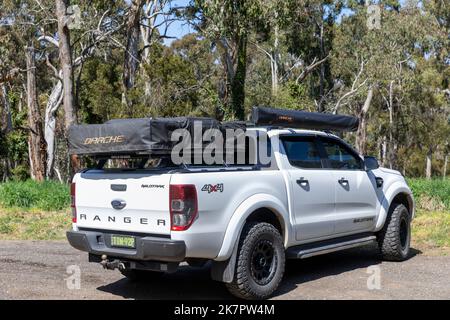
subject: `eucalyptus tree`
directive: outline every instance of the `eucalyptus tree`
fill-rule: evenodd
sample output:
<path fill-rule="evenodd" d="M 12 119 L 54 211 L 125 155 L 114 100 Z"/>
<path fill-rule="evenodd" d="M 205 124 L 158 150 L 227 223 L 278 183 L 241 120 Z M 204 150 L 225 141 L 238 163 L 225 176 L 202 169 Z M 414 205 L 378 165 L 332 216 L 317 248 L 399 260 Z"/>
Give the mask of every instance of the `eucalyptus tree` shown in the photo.
<path fill-rule="evenodd" d="M 242 1 L 236 0 L 193 0 L 192 5 L 196 12 L 195 24 L 200 33 L 210 39 L 220 54 L 221 63 L 224 69 L 225 77 L 225 85 L 222 91 L 221 96 L 224 117 L 228 119 L 239 119 L 243 120 L 245 115 L 244 103 L 245 97 L 245 85 L 247 66 L 247 49 L 250 36 L 255 29 L 255 23 L 261 15 L 261 1 L 255 0 Z"/>

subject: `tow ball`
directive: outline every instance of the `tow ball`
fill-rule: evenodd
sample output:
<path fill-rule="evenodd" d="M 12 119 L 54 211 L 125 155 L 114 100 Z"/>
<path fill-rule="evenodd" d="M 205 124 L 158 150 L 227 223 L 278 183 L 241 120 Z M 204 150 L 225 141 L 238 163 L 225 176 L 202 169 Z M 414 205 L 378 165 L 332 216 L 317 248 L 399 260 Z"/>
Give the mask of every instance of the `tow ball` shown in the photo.
<path fill-rule="evenodd" d="M 104 269 L 111 270 L 118 269 L 121 271 L 125 270 L 126 268 L 125 264 L 119 260 L 115 259 L 111 261 L 110 261 L 106 255 L 102 255 L 100 264 L 102 265 Z"/>

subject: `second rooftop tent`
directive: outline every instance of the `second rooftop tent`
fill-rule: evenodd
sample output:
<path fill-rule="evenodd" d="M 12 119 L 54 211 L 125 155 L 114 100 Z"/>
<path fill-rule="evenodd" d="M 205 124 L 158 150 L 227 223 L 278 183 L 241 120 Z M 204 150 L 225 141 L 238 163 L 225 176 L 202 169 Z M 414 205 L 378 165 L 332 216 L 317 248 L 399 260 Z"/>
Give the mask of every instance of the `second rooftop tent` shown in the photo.
<path fill-rule="evenodd" d="M 271 126 L 285 128 L 292 128 L 316 130 L 331 131 L 356 131 L 358 127 L 359 121 L 356 117 L 345 115 L 337 115 L 326 113 L 320 113 L 303 111 L 282 109 L 260 106 L 256 106 L 252 108 L 251 121 L 257 126 Z"/>

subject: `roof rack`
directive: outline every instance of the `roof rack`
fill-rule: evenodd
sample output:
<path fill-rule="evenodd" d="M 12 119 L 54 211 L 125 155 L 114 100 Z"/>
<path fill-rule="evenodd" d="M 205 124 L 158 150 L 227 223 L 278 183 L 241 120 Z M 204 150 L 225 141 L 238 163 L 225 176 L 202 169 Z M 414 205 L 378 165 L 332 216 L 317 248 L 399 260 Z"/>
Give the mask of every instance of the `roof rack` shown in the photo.
<path fill-rule="evenodd" d="M 270 107 L 254 106 L 252 111 L 251 120 L 256 126 L 265 126 L 285 128 L 311 129 L 325 131 L 356 131 L 359 123 L 358 118 L 346 115 L 337 115 L 326 113 L 321 113 L 292 110 L 274 108 Z"/>

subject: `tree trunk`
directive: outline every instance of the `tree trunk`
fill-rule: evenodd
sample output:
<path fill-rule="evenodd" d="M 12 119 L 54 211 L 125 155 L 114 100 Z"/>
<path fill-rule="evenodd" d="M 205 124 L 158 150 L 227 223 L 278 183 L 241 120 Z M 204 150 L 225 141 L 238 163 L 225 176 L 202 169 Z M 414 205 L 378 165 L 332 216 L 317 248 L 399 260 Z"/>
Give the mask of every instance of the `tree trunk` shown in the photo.
<path fill-rule="evenodd" d="M 142 61 L 149 65 L 150 61 L 149 61 L 151 50 L 152 36 L 154 32 L 155 28 L 156 20 L 159 15 L 155 13 L 162 9 L 163 3 L 159 1 L 153 0 L 146 0 L 144 6 L 145 9 L 144 14 L 144 20 L 140 27 L 140 31 L 141 37 L 143 41 L 143 50 Z M 151 94 L 152 88 L 150 80 L 150 76 L 144 68 L 142 73 L 144 77 L 144 92 L 145 104 L 149 101 Z"/>
<path fill-rule="evenodd" d="M 325 64 L 322 63 L 320 66 L 320 79 L 319 96 L 323 98 L 324 92 L 325 72 Z M 322 19 L 320 27 L 320 60 L 324 58 L 325 54 L 324 45 L 324 27 L 323 18 L 320 18 Z M 318 112 L 324 112 L 324 107 L 321 103 L 319 106 Z M 322 9 L 321 12 L 323 12 Z M 323 17 L 323 13 L 322 16 Z"/>
<path fill-rule="evenodd" d="M 278 25 L 275 25 L 274 30 L 274 46 L 272 54 L 271 63 L 272 88 L 272 95 L 273 97 L 277 96 L 279 87 L 279 66 L 278 68 L 279 62 L 279 34 Z"/>
<path fill-rule="evenodd" d="M 55 153 L 55 137 L 56 117 L 56 113 L 62 101 L 63 97 L 63 89 L 62 82 L 58 80 L 58 81 L 52 90 L 48 100 L 45 112 L 45 126 L 44 128 L 45 140 L 47 144 L 47 154 L 46 171 L 47 179 L 51 177 L 53 170 L 54 161 Z"/>
<path fill-rule="evenodd" d="M 247 35 L 241 35 L 236 43 L 237 43 L 236 65 L 236 69 L 234 77 L 231 83 L 231 118 L 238 120 L 244 120 L 245 112 L 244 108 L 245 92 L 246 66 L 247 67 Z"/>
<path fill-rule="evenodd" d="M 132 0 L 127 23 L 127 41 L 124 58 L 123 77 L 123 85 L 124 89 L 123 96 L 123 102 L 126 106 L 127 113 L 130 117 L 132 115 L 131 104 L 128 98 L 128 91 L 134 87 L 136 74 L 139 64 L 139 51 L 140 29 L 141 10 L 145 1 L 139 0 Z"/>
<path fill-rule="evenodd" d="M 367 115 L 373 96 L 373 89 L 371 86 L 368 91 L 366 99 L 362 108 L 358 116 L 359 116 L 359 125 L 357 130 L 356 139 L 356 143 L 358 151 L 360 154 L 364 155 L 366 154 L 367 134 L 366 136 L 367 130 Z"/>
<path fill-rule="evenodd" d="M 383 137 L 382 147 L 381 158 L 381 162 L 383 166 L 386 166 L 387 164 L 387 147 L 388 149 L 387 142 L 387 138 L 385 134 Z"/>
<path fill-rule="evenodd" d="M 37 99 L 36 78 L 35 56 L 33 47 L 26 47 L 27 85 L 28 122 L 28 125 L 30 130 L 28 143 L 29 147 L 30 171 L 32 178 L 38 181 L 43 181 L 46 175 L 45 170 L 46 144 L 43 136 L 42 121 Z"/>
<path fill-rule="evenodd" d="M 13 129 L 12 128 L 11 107 L 8 98 L 8 91 L 7 87 L 5 83 L 1 83 L 1 90 L 0 94 L 2 98 L 4 107 L 2 111 L 2 115 L 1 120 L 2 124 L 1 125 L 1 130 L 5 132 L 9 132 Z"/>
<path fill-rule="evenodd" d="M 67 8 L 70 4 L 70 0 L 56 0 L 56 12 L 58 20 L 59 51 L 59 56 L 62 70 L 63 82 L 63 89 L 64 95 L 63 100 L 65 115 L 65 128 L 68 129 L 71 124 L 76 123 L 76 113 L 73 101 L 73 73 L 69 30 L 67 26 L 66 12 Z"/>
<path fill-rule="evenodd" d="M 394 166 L 394 150 L 393 133 L 393 129 L 394 125 L 393 120 L 393 87 L 394 81 L 391 81 L 389 87 L 389 104 L 388 108 L 389 112 L 389 140 L 388 147 L 389 145 L 388 156 L 389 166 L 391 170 Z"/>
<path fill-rule="evenodd" d="M 432 155 L 433 153 L 432 148 L 429 148 L 426 157 L 426 177 L 427 179 L 431 179 L 432 171 Z"/>
<path fill-rule="evenodd" d="M 446 154 L 444 158 L 443 173 L 443 179 L 447 178 L 446 177 L 448 162 L 448 154 Z"/>
<path fill-rule="evenodd" d="M 67 25 L 67 18 L 66 14 L 67 8 L 70 4 L 70 0 L 56 0 L 56 13 L 58 21 L 59 52 L 59 57 L 62 70 L 63 84 L 63 100 L 65 116 L 65 132 L 67 133 L 70 126 L 77 123 L 76 111 L 74 103 L 73 78 L 73 71 L 69 29 Z M 72 155 L 70 158 L 72 173 L 77 172 L 79 168 L 79 161 L 77 155 Z"/>

